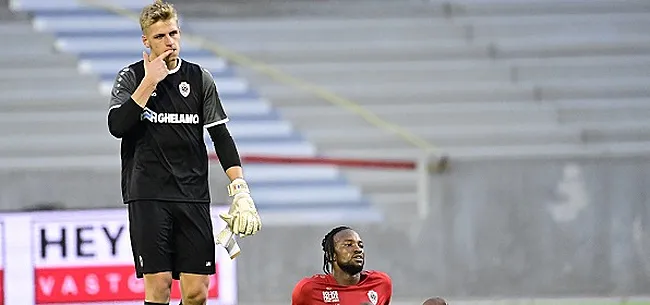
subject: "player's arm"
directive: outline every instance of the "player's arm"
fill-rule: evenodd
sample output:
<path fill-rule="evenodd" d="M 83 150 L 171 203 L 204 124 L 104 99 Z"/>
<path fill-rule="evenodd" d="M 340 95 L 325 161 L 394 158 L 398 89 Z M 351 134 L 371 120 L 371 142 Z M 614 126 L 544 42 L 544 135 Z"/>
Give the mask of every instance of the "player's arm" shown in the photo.
<path fill-rule="evenodd" d="M 308 300 L 309 300 L 307 295 L 306 295 L 308 292 L 305 286 L 307 285 L 307 280 L 303 279 L 296 284 L 292 292 L 292 299 L 291 304 L 294 305 L 310 305 Z"/>
<path fill-rule="evenodd" d="M 221 165 L 231 182 L 239 178 L 243 179 L 243 170 L 241 166 L 241 161 L 237 147 L 226 125 L 224 124 L 219 124 L 207 128 L 209 134 L 214 144 L 215 151 L 219 159 Z"/>
<path fill-rule="evenodd" d="M 231 182 L 228 186 L 228 195 L 234 198 L 229 213 L 220 215 L 228 224 L 233 233 L 245 236 L 252 235 L 261 229 L 261 220 L 258 214 L 254 203 L 250 195 L 250 191 L 247 183 L 244 179 L 244 175 L 238 150 L 232 137 L 226 125 L 229 120 L 221 103 L 214 80 L 211 75 L 207 70 L 203 69 L 204 107 L 204 126 L 207 130 L 214 144 L 215 151 L 223 168 Z"/>
<path fill-rule="evenodd" d="M 139 121 L 142 110 L 142 108 L 132 97 L 137 89 L 145 86 L 138 86 L 136 82 L 136 77 L 134 71 L 129 68 L 124 68 L 116 77 L 111 92 L 108 119 L 108 125 L 110 133 L 117 138 L 121 138 Z"/>
<path fill-rule="evenodd" d="M 386 305 L 390 304 L 392 297 L 393 289 L 393 285 L 391 277 L 388 274 L 384 273 L 385 283 L 385 293 L 387 296 L 385 305 Z"/>
<path fill-rule="evenodd" d="M 108 117 L 108 125 L 110 133 L 117 138 L 121 138 L 138 123 L 140 116 L 150 97 L 154 91 L 158 82 L 162 80 L 167 73 L 163 58 L 171 52 L 167 51 L 160 56 L 150 61 L 149 57 L 145 52 L 143 55 L 145 70 L 145 76 L 138 84 L 135 73 L 132 69 L 126 68 L 119 72 L 115 79 L 113 86 L 111 90 L 111 94 Z"/>
<path fill-rule="evenodd" d="M 204 126 L 207 130 L 213 142 L 216 153 L 222 167 L 231 181 L 238 179 L 243 179 L 243 171 L 241 167 L 241 163 L 239 153 L 234 141 L 226 125 L 229 120 L 226 114 L 218 94 L 215 83 L 210 73 L 206 70 L 202 70 L 202 74 L 204 93 L 204 111 L 203 115 L 204 119 Z"/>

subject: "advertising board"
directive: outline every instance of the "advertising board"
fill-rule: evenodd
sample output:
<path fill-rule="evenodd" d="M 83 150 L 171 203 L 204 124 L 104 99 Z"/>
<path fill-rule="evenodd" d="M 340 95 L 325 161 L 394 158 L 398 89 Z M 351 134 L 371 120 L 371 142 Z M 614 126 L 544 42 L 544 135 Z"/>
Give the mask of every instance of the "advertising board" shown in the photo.
<path fill-rule="evenodd" d="M 100 302 L 105 303 L 141 304 L 144 299 L 144 290 L 143 279 L 136 279 L 129 235 L 127 211 L 122 209 L 110 210 L 64 211 L 0 214 L 1 228 L 0 247 L 3 243 L 5 234 L 11 234 L 14 241 L 29 240 L 29 247 L 21 246 L 16 241 L 16 247 L 0 248 L 0 281 L 6 276 L 12 278 L 13 285 L 17 285 L 16 281 L 22 281 L 23 287 L 33 287 L 33 304 L 75 304 Z M 236 285 L 235 262 L 230 259 L 224 249 L 218 246 L 215 260 L 217 273 L 210 277 L 209 304 L 229 305 L 236 303 Z M 4 258 L 17 256 L 12 261 L 18 261 L 28 254 L 32 265 L 10 268 L 13 274 L 4 274 Z M 180 299 L 180 281 L 174 281 L 172 287 L 172 303 Z M 220 229 L 225 225 L 218 217 L 214 217 L 214 228 Z M 222 212 L 217 208 L 213 208 L 213 217 Z M 31 270 L 34 276 L 25 276 L 25 270 Z M 5 227 L 6 219 L 12 227 Z M 20 302 L 24 302 L 24 295 Z"/>

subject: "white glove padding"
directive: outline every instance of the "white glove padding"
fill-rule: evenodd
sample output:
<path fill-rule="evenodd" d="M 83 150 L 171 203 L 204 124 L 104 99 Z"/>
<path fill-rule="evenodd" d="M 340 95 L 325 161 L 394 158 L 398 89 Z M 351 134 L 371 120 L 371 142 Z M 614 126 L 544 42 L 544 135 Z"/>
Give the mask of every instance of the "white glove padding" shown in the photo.
<path fill-rule="evenodd" d="M 215 239 L 216 243 L 223 246 L 227 251 L 231 259 L 233 259 L 239 255 L 241 251 L 239 246 L 234 236 L 229 227 L 226 227 L 220 232 L 216 235 Z"/>
<path fill-rule="evenodd" d="M 229 196 L 233 197 L 233 201 L 227 214 L 220 214 L 220 216 L 228 225 L 233 234 L 237 234 L 243 237 L 253 235 L 261 229 L 261 220 L 258 214 L 247 184 L 243 179 L 239 178 L 232 181 L 228 187 Z"/>

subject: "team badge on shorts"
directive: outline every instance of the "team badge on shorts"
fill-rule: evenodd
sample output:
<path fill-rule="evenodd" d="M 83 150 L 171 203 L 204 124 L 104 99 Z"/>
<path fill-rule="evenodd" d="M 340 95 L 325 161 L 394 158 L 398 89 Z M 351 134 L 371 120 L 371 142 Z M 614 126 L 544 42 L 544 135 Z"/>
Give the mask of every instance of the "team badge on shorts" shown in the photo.
<path fill-rule="evenodd" d="M 189 95 L 190 91 L 190 85 L 186 82 L 184 81 L 179 84 L 179 90 L 181 94 L 183 97 L 187 97 Z"/>
<path fill-rule="evenodd" d="M 374 290 L 370 290 L 367 294 L 370 301 L 373 305 L 376 305 L 378 301 L 378 296 L 376 292 Z"/>

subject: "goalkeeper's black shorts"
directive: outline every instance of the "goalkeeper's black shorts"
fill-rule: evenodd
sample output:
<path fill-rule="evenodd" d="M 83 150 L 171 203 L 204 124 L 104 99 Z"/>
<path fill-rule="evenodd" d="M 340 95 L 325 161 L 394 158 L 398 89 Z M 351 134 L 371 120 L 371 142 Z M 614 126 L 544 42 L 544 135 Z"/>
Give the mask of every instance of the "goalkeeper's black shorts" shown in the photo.
<path fill-rule="evenodd" d="M 142 278 L 143 274 L 147 274 L 171 271 L 174 279 L 179 279 L 180 273 L 201 274 L 209 275 L 216 273 L 215 258 L 215 244 L 209 203 L 187 203 L 156 201 L 135 201 L 128 204 L 129 226 L 131 244 L 137 277 Z"/>

